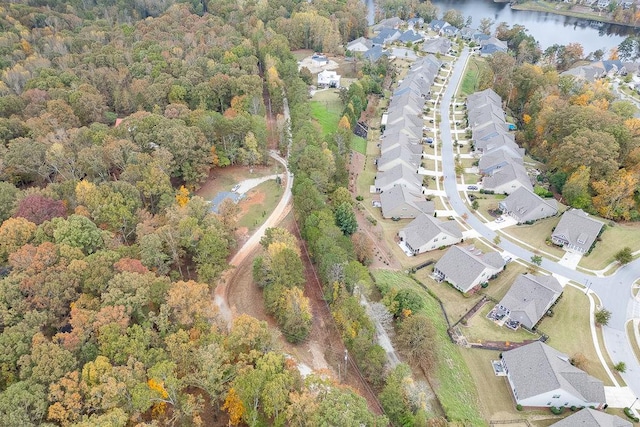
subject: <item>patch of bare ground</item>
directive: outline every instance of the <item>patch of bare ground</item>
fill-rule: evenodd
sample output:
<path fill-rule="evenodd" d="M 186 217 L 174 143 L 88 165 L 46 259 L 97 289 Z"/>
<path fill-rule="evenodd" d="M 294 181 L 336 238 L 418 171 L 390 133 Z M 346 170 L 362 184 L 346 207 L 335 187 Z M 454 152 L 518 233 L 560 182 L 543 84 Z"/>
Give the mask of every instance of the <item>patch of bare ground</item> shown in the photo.
<path fill-rule="evenodd" d="M 255 166 L 251 167 L 238 165 L 221 168 L 212 168 L 207 179 L 203 184 L 195 193 L 206 200 L 211 200 L 218 193 L 222 191 L 230 191 L 232 186 L 248 178 L 255 178 L 273 174 L 275 171 L 271 158 L 269 166 Z"/>

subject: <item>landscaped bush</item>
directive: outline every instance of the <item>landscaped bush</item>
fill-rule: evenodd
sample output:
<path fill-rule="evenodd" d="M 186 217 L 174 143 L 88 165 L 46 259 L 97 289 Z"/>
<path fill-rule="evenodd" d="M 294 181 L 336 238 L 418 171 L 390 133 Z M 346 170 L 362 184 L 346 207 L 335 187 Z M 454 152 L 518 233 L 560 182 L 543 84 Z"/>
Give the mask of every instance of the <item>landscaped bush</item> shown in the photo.
<path fill-rule="evenodd" d="M 551 408 L 550 406 L 550 410 L 553 414 L 557 415 L 561 415 L 564 411 L 564 407 L 558 407 L 552 406 Z"/>
<path fill-rule="evenodd" d="M 625 415 L 634 422 L 640 422 L 640 419 L 634 415 L 630 408 L 626 407 L 625 406 L 624 411 Z"/>
<path fill-rule="evenodd" d="M 362 195 L 358 195 L 357 197 L 356 195 L 356 200 L 359 201 L 363 201 L 364 199 Z"/>
<path fill-rule="evenodd" d="M 516 407 L 517 411 L 522 411 L 523 409 L 522 405 L 521 404 L 517 404 Z"/>

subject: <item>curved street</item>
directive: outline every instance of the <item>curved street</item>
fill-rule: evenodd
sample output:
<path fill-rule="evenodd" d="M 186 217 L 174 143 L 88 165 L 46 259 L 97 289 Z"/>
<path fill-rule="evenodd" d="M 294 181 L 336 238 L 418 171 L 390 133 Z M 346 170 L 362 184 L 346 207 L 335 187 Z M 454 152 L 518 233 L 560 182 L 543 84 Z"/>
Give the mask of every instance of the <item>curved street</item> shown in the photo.
<path fill-rule="evenodd" d="M 590 284 L 587 290 L 596 293 L 602 305 L 612 313 L 608 325 L 602 328 L 606 348 L 613 363 L 624 362 L 627 370 L 620 374 L 635 396 L 640 396 L 640 367 L 626 335 L 626 324 L 628 320 L 640 317 L 640 301 L 634 298 L 631 291 L 632 285 L 640 276 L 640 259 L 620 268 L 612 276 L 600 277 L 573 270 L 543 257 L 541 268 L 555 274 L 584 285 Z M 445 172 L 444 185 L 448 201 L 454 211 L 462 217 L 466 215 L 466 224 L 491 243 L 497 234 L 471 212 L 459 194 L 456 181 L 454 156 L 449 115 L 452 101 L 460 83 L 470 54 L 469 49 L 465 47 L 455 64 L 444 94 L 440 99 L 441 120 L 439 129 L 442 146 L 442 168 Z M 498 246 L 505 251 L 528 262 L 534 253 L 503 238 Z"/>

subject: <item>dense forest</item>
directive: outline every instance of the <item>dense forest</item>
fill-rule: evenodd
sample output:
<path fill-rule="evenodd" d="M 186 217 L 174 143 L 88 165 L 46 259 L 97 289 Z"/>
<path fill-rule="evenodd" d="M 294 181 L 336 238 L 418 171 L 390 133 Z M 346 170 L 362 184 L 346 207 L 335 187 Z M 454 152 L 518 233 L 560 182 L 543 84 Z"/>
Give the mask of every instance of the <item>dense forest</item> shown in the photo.
<path fill-rule="evenodd" d="M 0 423 L 4 426 L 55 425 L 65 426 L 238 425 L 386 425 L 386 419 L 370 413 L 365 399 L 326 376 L 302 376 L 293 361 L 280 352 L 277 338 L 264 322 L 242 315 L 229 327 L 217 316 L 211 293 L 235 245 L 232 215 L 213 214 L 205 200 L 192 194 L 215 169 L 235 164 L 254 165 L 267 162 L 267 144 L 274 134 L 283 149 L 292 136 L 291 163 L 297 175 L 295 206 L 306 236 L 324 234 L 312 249 L 329 294 L 334 296 L 333 311 L 345 334 L 360 342 L 359 363 L 379 382 L 385 355 L 373 343 L 373 326 L 351 292 L 356 284 L 370 281 L 361 253 L 350 239 L 356 228 L 351 199 L 345 189 L 351 125 L 366 105 L 366 94 L 380 90 L 380 82 L 368 76 L 349 91 L 343 130 L 324 141 L 309 120 L 307 89 L 290 49 L 307 48 L 339 53 L 341 44 L 366 32 L 365 7 L 357 0 L 313 2 L 293 1 L 75 1 L 35 0 L 4 3 L 0 8 L 0 139 L 0 274 Z M 301 288 L 298 241 L 284 230 L 274 228 L 262 241 L 266 252 L 253 269 L 264 274 L 265 301 L 288 340 L 296 343 L 308 335 L 311 314 Z M 285 96 L 291 106 L 291 125 L 277 119 L 270 130 L 266 118 L 282 112 Z M 378 365 L 367 365 L 363 356 L 377 351 Z M 386 70 L 369 69 L 376 77 Z M 324 252 L 334 258 L 321 262 Z"/>

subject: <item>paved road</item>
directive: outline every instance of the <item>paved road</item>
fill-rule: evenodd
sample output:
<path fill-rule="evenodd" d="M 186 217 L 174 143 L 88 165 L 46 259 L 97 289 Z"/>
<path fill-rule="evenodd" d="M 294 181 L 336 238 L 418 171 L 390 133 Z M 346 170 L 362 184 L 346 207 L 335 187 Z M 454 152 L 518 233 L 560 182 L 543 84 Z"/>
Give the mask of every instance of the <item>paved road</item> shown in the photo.
<path fill-rule="evenodd" d="M 640 278 L 640 258 L 621 268 L 613 275 L 605 277 L 597 277 L 568 268 L 543 257 L 541 268 L 585 285 L 589 285 L 591 291 L 595 292 L 605 308 L 613 313 L 607 327 L 603 327 L 605 345 L 613 363 L 624 361 L 627 368 L 621 375 L 636 396 L 640 396 L 640 366 L 626 337 L 625 322 L 640 314 L 640 303 L 632 297 L 631 288 L 634 281 Z M 462 77 L 470 51 L 465 47 L 455 65 L 448 84 L 440 102 L 441 121 L 440 126 L 440 136 L 442 143 L 442 162 L 445 173 L 444 186 L 450 205 L 460 216 L 467 215 L 466 223 L 491 242 L 497 234 L 491 230 L 470 211 L 458 192 L 456 182 L 454 156 L 449 115 L 449 108 Z M 534 254 L 527 250 L 503 238 L 499 246 L 504 250 L 528 262 Z"/>

